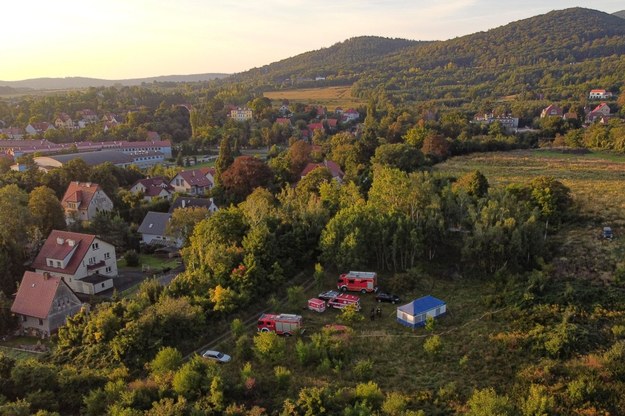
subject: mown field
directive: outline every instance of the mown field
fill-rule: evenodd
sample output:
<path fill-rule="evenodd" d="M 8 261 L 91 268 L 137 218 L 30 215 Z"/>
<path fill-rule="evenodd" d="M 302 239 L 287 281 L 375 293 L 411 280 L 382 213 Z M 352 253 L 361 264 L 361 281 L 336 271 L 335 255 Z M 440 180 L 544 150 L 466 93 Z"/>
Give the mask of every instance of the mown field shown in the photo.
<path fill-rule="evenodd" d="M 329 111 L 333 111 L 336 107 L 340 107 L 346 109 L 365 104 L 365 102 L 351 96 L 351 88 L 348 86 L 335 86 L 337 87 L 314 88 L 290 90 L 270 91 L 264 93 L 264 96 L 272 100 L 274 105 L 280 106 L 281 101 L 286 99 L 291 103 L 318 104 L 326 106 Z"/>

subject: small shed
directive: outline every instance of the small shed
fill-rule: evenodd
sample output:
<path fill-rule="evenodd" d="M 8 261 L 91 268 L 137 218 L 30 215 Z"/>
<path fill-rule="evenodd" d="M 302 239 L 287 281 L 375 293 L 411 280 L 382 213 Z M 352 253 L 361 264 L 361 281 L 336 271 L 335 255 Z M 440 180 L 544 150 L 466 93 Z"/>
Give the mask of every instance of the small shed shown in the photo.
<path fill-rule="evenodd" d="M 397 308 L 397 321 L 403 325 L 414 328 L 425 325 L 427 316 L 435 318 L 446 313 L 446 303 L 438 298 L 428 295 L 415 300 L 407 304 L 401 306 Z"/>
<path fill-rule="evenodd" d="M 313 298 L 308 300 L 308 309 L 318 312 L 324 312 L 326 308 L 326 303 L 323 299 Z"/>

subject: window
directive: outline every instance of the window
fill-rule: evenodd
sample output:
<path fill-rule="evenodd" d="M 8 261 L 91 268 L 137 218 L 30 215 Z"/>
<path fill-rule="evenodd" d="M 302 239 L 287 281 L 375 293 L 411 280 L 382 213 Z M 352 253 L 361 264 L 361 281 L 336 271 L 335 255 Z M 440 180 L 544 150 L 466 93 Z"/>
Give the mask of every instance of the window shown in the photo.
<path fill-rule="evenodd" d="M 96 263 L 96 259 L 95 257 L 91 257 L 90 259 L 89 257 L 89 264 L 92 265 Z"/>
<path fill-rule="evenodd" d="M 101 283 L 101 287 L 104 288 L 105 287 L 105 283 Z"/>
<path fill-rule="evenodd" d="M 111 253 L 107 252 L 104 254 L 104 258 L 106 259 L 110 259 L 110 254 Z"/>
<path fill-rule="evenodd" d="M 110 273 L 112 270 L 113 269 L 109 266 L 105 268 L 106 272 L 106 273 Z"/>
<path fill-rule="evenodd" d="M 56 266 L 57 268 L 61 268 L 62 266 L 61 261 L 56 261 Z"/>
<path fill-rule="evenodd" d="M 92 245 L 92 249 L 95 250 L 97 250 L 99 247 L 99 243 L 95 242 Z"/>
<path fill-rule="evenodd" d="M 47 259 L 47 265 L 52 267 L 53 265 L 53 260 L 49 259 Z"/>
<path fill-rule="evenodd" d="M 25 322 L 27 321 L 27 316 L 23 315 L 22 316 L 22 321 Z"/>
<path fill-rule="evenodd" d="M 39 321 L 39 325 L 42 326 L 43 326 L 43 320 L 41 319 L 37 320 Z"/>

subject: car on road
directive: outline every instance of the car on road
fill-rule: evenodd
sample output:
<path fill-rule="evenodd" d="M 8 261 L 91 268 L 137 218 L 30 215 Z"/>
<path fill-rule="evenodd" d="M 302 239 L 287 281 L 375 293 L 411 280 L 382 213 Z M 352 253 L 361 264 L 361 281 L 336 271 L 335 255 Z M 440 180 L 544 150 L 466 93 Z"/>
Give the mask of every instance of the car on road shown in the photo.
<path fill-rule="evenodd" d="M 221 363 L 226 363 L 230 361 L 231 361 L 231 356 L 226 354 L 222 352 L 211 350 L 206 350 L 202 355 L 202 357 Z"/>
<path fill-rule="evenodd" d="M 376 295 L 376 301 L 379 302 L 388 302 L 394 304 L 401 302 L 401 300 L 399 296 L 385 292 L 379 291 Z"/>

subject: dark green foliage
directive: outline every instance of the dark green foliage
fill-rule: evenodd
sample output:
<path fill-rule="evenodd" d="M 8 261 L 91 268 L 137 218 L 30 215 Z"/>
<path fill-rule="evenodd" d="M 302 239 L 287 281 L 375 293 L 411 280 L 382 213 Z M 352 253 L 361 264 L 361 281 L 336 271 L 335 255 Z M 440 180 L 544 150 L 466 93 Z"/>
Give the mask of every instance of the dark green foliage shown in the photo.
<path fill-rule="evenodd" d="M 134 250 L 128 250 L 124 255 L 124 259 L 126 263 L 126 266 L 131 267 L 135 267 L 139 266 L 140 262 L 140 259 L 138 253 Z"/>

